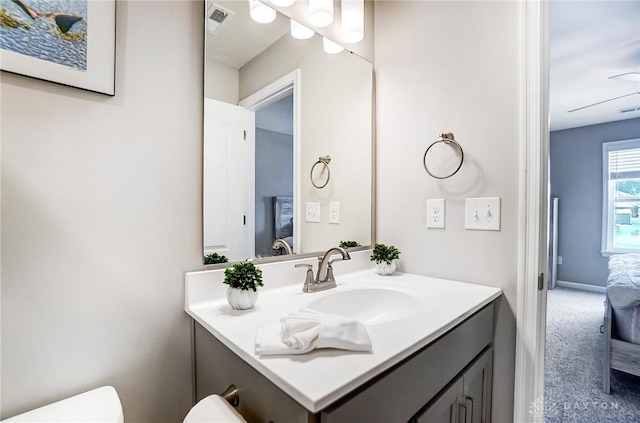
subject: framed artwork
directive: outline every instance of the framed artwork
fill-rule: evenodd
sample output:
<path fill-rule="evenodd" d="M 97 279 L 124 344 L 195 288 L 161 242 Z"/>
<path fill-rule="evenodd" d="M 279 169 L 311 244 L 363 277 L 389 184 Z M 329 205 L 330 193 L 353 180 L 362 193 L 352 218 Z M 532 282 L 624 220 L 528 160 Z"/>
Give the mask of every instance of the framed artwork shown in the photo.
<path fill-rule="evenodd" d="M 115 92 L 115 34 L 116 0 L 0 0 L 0 70 L 113 96 Z"/>

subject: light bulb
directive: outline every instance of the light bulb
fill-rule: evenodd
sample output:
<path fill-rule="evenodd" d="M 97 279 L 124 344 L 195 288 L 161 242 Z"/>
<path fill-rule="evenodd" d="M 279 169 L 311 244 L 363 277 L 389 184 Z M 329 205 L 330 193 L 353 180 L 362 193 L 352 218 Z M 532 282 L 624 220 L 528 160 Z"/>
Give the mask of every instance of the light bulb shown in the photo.
<path fill-rule="evenodd" d="M 249 0 L 250 6 L 250 15 L 253 20 L 259 23 L 269 23 L 274 21 L 276 17 L 276 11 L 270 7 L 263 3 L 257 0 Z"/>
<path fill-rule="evenodd" d="M 290 29 L 291 34 L 294 38 L 303 40 L 304 39 L 308 39 L 312 37 L 315 33 L 313 30 L 297 22 L 298 21 L 291 20 L 291 24 Z"/>
<path fill-rule="evenodd" d="M 342 0 L 341 12 L 342 26 L 341 30 L 342 34 L 342 40 L 347 43 L 356 43 L 362 41 L 364 37 L 364 0 Z"/>
<path fill-rule="evenodd" d="M 344 50 L 344 47 L 343 47 L 336 43 L 330 40 L 325 37 L 323 37 L 323 48 L 326 53 L 330 54 L 334 54 L 339 53 Z"/>
<path fill-rule="evenodd" d="M 309 8 L 310 20 L 311 24 L 317 27 L 325 27 L 329 25 L 333 22 L 333 0 L 309 0 Z"/>

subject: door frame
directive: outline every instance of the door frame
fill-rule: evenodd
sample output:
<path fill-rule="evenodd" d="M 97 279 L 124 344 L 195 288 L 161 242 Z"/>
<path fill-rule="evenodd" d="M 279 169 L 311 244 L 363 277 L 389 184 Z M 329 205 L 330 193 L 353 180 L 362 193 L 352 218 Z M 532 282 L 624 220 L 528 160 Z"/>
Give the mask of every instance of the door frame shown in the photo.
<path fill-rule="evenodd" d="M 279 100 L 292 93 L 293 99 L 293 205 L 294 220 L 293 225 L 294 253 L 298 252 L 301 244 L 301 197 L 299 177 L 300 173 L 301 141 L 301 72 L 299 68 L 294 70 L 240 101 L 237 105 L 254 112 Z M 246 190 L 247 204 L 254 204 L 255 190 L 255 137 L 254 144 L 248 147 L 248 153 L 251 171 L 247 173 L 247 186 L 250 188 Z M 248 233 L 255 237 L 255 204 L 248 212 L 253 217 L 248 220 Z"/>
<path fill-rule="evenodd" d="M 520 35 L 519 39 L 520 53 L 520 78 L 519 195 L 517 302 L 516 309 L 516 348 L 514 402 L 514 422 L 544 422 L 544 361 L 546 314 L 546 289 L 544 282 L 547 273 L 548 177 L 549 139 L 548 110 L 549 106 L 548 57 L 548 0 L 526 0 L 519 3 Z M 544 274 L 542 290 L 538 286 L 538 276 Z"/>

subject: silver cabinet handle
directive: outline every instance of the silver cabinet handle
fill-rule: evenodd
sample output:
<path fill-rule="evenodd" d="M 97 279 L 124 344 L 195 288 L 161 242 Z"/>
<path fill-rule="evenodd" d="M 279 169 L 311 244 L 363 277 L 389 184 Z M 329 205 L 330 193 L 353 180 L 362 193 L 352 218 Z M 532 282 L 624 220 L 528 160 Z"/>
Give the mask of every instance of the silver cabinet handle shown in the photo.
<path fill-rule="evenodd" d="M 458 423 L 466 423 L 467 419 L 467 408 L 466 404 L 464 404 L 465 399 L 460 399 L 459 397 L 458 402 Z M 462 414 L 461 410 L 465 411 L 464 412 L 464 418 L 462 418 Z"/>
<path fill-rule="evenodd" d="M 471 404 L 471 419 L 473 419 L 474 401 L 473 397 L 469 396 L 467 396 L 466 395 L 465 400 L 468 400 Z"/>

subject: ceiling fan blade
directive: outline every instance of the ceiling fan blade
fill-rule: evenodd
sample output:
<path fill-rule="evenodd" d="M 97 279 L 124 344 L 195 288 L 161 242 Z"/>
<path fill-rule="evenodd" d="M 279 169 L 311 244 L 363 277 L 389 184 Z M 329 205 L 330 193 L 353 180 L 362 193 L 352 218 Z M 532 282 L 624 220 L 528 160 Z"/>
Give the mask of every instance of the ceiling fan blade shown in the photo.
<path fill-rule="evenodd" d="M 584 106 L 574 109 L 567 111 L 567 113 L 569 113 L 577 111 L 594 106 L 608 102 L 619 99 L 635 95 L 640 95 L 640 91 L 636 92 L 635 92 L 620 96 L 612 98 L 598 102 Z"/>

